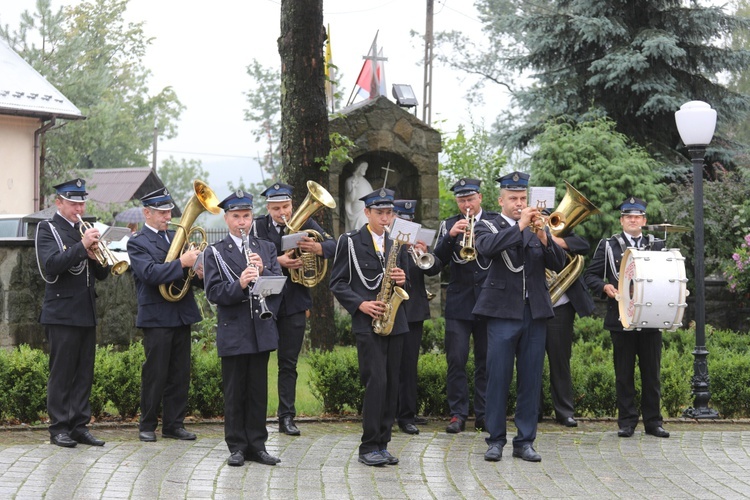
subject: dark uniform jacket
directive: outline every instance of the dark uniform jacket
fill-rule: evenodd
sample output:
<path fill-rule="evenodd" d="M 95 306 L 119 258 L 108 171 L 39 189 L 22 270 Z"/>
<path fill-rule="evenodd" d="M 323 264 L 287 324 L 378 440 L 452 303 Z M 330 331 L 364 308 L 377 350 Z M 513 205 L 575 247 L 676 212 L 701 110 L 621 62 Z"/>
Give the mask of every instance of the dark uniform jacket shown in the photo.
<path fill-rule="evenodd" d="M 51 220 L 40 222 L 37 229 L 36 249 L 40 267 L 44 272 L 47 282 L 40 320 L 41 324 L 50 325 L 54 324 L 72 326 L 89 327 L 97 325 L 95 301 L 95 281 L 105 279 L 109 274 L 109 267 L 101 267 L 97 261 L 90 259 L 83 245 L 81 233 L 59 214 L 55 214 Z M 50 222 L 55 228 L 64 246 L 61 250 L 49 226 Z M 87 262 L 79 274 L 72 274 L 69 270 L 82 262 Z"/>
<path fill-rule="evenodd" d="M 581 317 L 588 316 L 592 314 L 595 308 L 594 302 L 583 281 L 583 272 L 570 286 L 565 292 L 576 313 Z M 568 253 L 582 255 L 589 254 L 590 246 L 587 240 L 577 235 L 570 235 L 563 238 L 568 246 Z"/>
<path fill-rule="evenodd" d="M 450 231 L 454 224 L 466 216 L 458 214 L 443 221 L 438 232 L 439 236 L 433 252 L 442 265 L 450 265 L 450 280 L 446 292 L 445 319 L 471 320 L 476 319 L 472 312 L 481 291 L 482 284 L 487 276 L 491 260 L 479 254 L 476 260 L 462 263 L 459 254 L 461 249 L 462 233 L 455 238 L 450 237 Z M 475 221 L 475 228 L 480 220 L 491 219 L 497 216 L 497 212 L 483 210 L 481 214 L 482 219 Z"/>
<path fill-rule="evenodd" d="M 163 298 L 159 290 L 159 285 L 177 281 L 181 283 L 188 273 L 188 268 L 182 268 L 179 258 L 165 263 L 170 244 L 150 228 L 145 228 L 133 234 L 128 241 L 127 248 L 136 288 L 138 307 L 136 326 L 140 328 L 169 328 L 193 324 L 200 321 L 202 317 L 194 298 L 192 286 L 202 287 L 204 283 L 195 276 L 192 281 L 186 296 L 178 302 L 170 302 Z M 175 230 L 167 230 L 170 242 L 174 242 Z"/>
<path fill-rule="evenodd" d="M 227 235 L 223 240 L 216 243 L 207 249 L 204 255 L 204 279 L 207 299 L 217 305 L 217 348 L 219 357 L 247 354 L 253 354 L 275 350 L 278 346 L 278 333 L 275 319 L 260 319 L 261 307 L 258 298 L 250 295 L 252 284 L 243 290 L 240 285 L 238 278 L 247 266 L 247 260 L 241 248 L 236 246 L 231 236 Z M 264 264 L 261 276 L 281 276 L 281 271 L 273 244 L 267 241 L 259 240 L 249 235 L 248 240 L 253 252 L 259 254 Z M 281 300 L 281 293 L 266 298 L 266 304 L 269 310 L 276 314 Z M 231 271 L 229 277 L 221 264 L 222 260 Z"/>
<path fill-rule="evenodd" d="M 620 233 L 607 239 L 601 240 L 597 248 L 593 259 L 584 274 L 584 281 L 593 294 L 602 298 L 607 297 L 602 290 L 606 284 L 613 284 L 617 289 L 619 272 L 623 254 L 630 244 L 628 237 L 625 233 Z M 619 309 L 619 304 L 614 298 L 607 298 L 607 312 L 604 322 L 604 327 L 611 331 L 624 331 L 620 318 Z M 660 250 L 664 248 L 664 242 L 656 239 L 650 246 L 649 250 Z M 609 254 L 610 250 L 615 269 L 612 269 Z"/>
<path fill-rule="evenodd" d="M 378 282 L 378 277 L 383 274 L 383 267 L 374 247 L 372 236 L 366 225 L 361 228 L 341 235 L 338 240 L 333 266 L 330 284 L 331 290 L 338 301 L 352 316 L 352 331 L 355 333 L 372 332 L 372 317 L 361 312 L 358 308 L 362 302 L 376 300 L 381 287 L 382 281 Z M 406 316 L 402 301 L 402 306 L 398 308 L 391 336 L 409 332 Z M 405 270 L 407 265 L 406 259 L 410 258 L 406 252 L 406 247 L 402 245 L 399 250 L 397 261 L 397 267 Z M 384 239 L 385 243 L 385 251 L 384 260 L 386 262 L 394 241 L 386 235 Z M 358 269 L 369 286 L 378 285 L 372 290 L 368 289 L 362 281 Z M 407 282 L 403 288 L 408 288 L 408 275 Z M 354 254 L 350 251 L 350 242 Z"/>
<path fill-rule="evenodd" d="M 512 226 L 500 214 L 493 221 L 485 220 L 475 225 L 477 251 L 481 254 L 494 260 L 483 286 L 481 294 L 473 310 L 474 314 L 495 318 L 514 319 L 518 320 L 523 319 L 525 298 L 528 299 L 533 320 L 553 317 L 554 315 L 545 275 L 545 268 L 560 272 L 566 263 L 565 251 L 549 237 L 546 248 L 528 227 L 521 232 L 516 224 Z M 523 267 L 523 271 L 513 272 L 506 263 L 506 258 L 510 259 L 510 264 L 516 269 Z"/>
<path fill-rule="evenodd" d="M 312 301 L 310 289 L 301 284 L 292 282 L 290 278 L 286 282 L 282 295 L 283 299 L 279 311 L 279 316 L 287 316 L 307 310 L 312 309 Z M 284 254 L 281 248 L 283 232 L 279 233 L 274 226 L 272 217 L 268 215 L 256 217 L 252 229 L 253 235 L 257 238 L 271 242 L 276 246 L 276 256 Z M 324 259 L 333 259 L 336 247 L 336 243 L 331 236 L 324 231 L 313 219 L 308 219 L 300 230 L 315 230 L 323 237 L 322 246 Z M 289 270 L 282 267 L 282 271 L 285 276 L 289 276 Z"/>
<path fill-rule="evenodd" d="M 431 268 L 424 270 L 420 269 L 409 254 L 407 261 L 407 267 L 406 271 L 408 279 L 408 286 L 406 290 L 409 295 L 409 300 L 401 304 L 405 310 L 408 323 L 416 322 L 420 322 L 430 318 L 430 310 L 424 276 L 433 276 L 439 274 L 442 265 L 439 259 L 435 256 L 435 262 Z"/>

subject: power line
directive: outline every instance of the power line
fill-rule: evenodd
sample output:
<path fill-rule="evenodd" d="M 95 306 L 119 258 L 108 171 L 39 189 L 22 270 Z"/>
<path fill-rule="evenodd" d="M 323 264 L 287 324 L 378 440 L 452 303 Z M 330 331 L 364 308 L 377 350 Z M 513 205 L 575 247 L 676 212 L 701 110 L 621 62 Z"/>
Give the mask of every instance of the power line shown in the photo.
<path fill-rule="evenodd" d="M 162 149 L 158 151 L 161 153 L 168 153 L 189 155 L 206 156 L 222 157 L 231 158 L 254 159 L 255 158 L 251 156 L 239 155 L 233 155 L 213 153 L 191 152 L 184 151 L 168 150 Z"/>

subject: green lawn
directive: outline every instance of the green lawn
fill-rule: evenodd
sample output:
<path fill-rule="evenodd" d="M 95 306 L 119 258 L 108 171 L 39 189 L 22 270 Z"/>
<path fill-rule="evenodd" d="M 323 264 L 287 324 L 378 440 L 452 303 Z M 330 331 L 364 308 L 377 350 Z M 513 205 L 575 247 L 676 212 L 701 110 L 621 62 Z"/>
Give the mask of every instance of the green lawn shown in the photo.
<path fill-rule="evenodd" d="M 297 366 L 298 377 L 297 382 L 297 392 L 295 405 L 298 416 L 316 416 L 323 413 L 323 406 L 321 402 L 313 396 L 309 385 L 310 371 L 310 367 L 305 354 L 301 354 Z M 277 354 L 274 350 L 270 356 L 268 368 L 268 416 L 276 416 L 278 404 L 277 377 L 278 369 Z"/>

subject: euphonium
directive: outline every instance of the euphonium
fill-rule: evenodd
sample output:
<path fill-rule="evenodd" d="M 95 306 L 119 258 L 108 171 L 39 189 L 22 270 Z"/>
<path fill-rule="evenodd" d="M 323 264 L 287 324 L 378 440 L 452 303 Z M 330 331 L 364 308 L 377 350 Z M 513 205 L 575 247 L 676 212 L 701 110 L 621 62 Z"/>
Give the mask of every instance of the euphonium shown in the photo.
<path fill-rule="evenodd" d="M 387 256 L 387 262 L 383 274 L 380 291 L 377 296 L 376 300 L 385 303 L 385 311 L 381 317 L 372 319 L 373 331 L 377 334 L 383 336 L 391 335 L 398 309 L 402 301 L 410 299 L 408 293 L 396 284 L 390 277 L 391 271 L 396 267 L 398 255 L 402 241 L 395 238 Z M 388 227 L 385 227 L 386 235 L 390 232 Z"/>
<path fill-rule="evenodd" d="M 562 228 L 554 228 L 550 220 L 550 231 L 553 236 L 564 237 L 571 233 L 573 228 L 590 215 L 599 213 L 599 209 L 565 180 L 566 193 L 556 210 L 551 216 L 560 213 L 565 221 Z M 556 303 L 581 274 L 583 270 L 584 258 L 580 255 L 568 255 L 568 262 L 563 270 L 558 273 L 546 270 L 547 280 L 552 303 Z"/>
<path fill-rule="evenodd" d="M 469 216 L 470 208 L 467 208 L 466 215 L 466 219 L 469 223 L 468 229 L 463 235 L 461 243 L 461 249 L 459 253 L 460 258 L 466 261 L 472 261 L 476 259 L 476 250 L 474 247 L 474 233 L 475 217 L 473 214 Z"/>
<path fill-rule="evenodd" d="M 179 257 L 186 251 L 197 249 L 203 251 L 207 245 L 207 239 L 205 231 L 199 227 L 192 227 L 195 220 L 202 212 L 207 211 L 217 215 L 220 211 L 218 198 L 205 182 L 196 179 L 193 186 L 194 194 L 187 204 L 180 220 L 176 225 L 177 229 L 164 262 L 170 262 Z M 190 267 L 187 275 L 181 282 L 177 281 L 159 286 L 160 293 L 164 299 L 170 302 L 178 302 L 189 292 L 190 282 L 195 275 L 195 271 Z M 200 244 L 191 243 L 191 236 L 197 233 L 201 239 Z"/>
<path fill-rule="evenodd" d="M 111 264 L 111 274 L 117 276 L 121 275 L 129 268 L 129 264 L 125 261 L 119 260 L 104 242 L 99 242 L 92 251 L 97 260 L 103 268 Z M 91 224 L 83 220 L 79 214 L 76 214 L 80 223 L 79 230 L 82 238 L 86 230 L 92 228 Z"/>
<path fill-rule="evenodd" d="M 336 208 L 336 203 L 330 193 L 317 183 L 311 180 L 306 182 L 308 194 L 289 221 L 285 221 L 287 234 L 298 232 L 310 217 L 323 207 L 332 209 Z M 293 249 L 293 258 L 302 258 L 303 266 L 299 269 L 289 269 L 290 278 L 293 282 L 301 284 L 309 288 L 316 286 L 325 276 L 328 264 L 325 258 L 309 252 L 304 252 L 299 249 Z M 324 238 L 317 230 L 307 229 L 308 236 L 318 242 L 323 242 Z"/>

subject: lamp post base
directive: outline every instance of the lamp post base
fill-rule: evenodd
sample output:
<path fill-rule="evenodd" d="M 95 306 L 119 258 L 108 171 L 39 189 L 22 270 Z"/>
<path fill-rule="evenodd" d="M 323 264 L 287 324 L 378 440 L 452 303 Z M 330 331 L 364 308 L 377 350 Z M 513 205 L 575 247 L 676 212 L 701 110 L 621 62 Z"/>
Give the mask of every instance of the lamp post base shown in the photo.
<path fill-rule="evenodd" d="M 717 419 L 719 416 L 718 412 L 714 409 L 710 408 L 694 408 L 690 407 L 685 410 L 682 415 L 684 418 L 697 419 Z"/>
<path fill-rule="evenodd" d="M 693 407 L 686 409 L 683 413 L 683 418 L 702 419 L 715 419 L 719 417 L 718 413 L 715 409 L 708 408 L 708 403 L 710 399 L 711 395 L 709 387 L 709 380 L 707 361 L 708 352 L 703 344 L 699 344 L 695 346 L 693 353 L 694 357 L 694 374 L 691 380 L 692 386 L 692 393 L 694 398 Z"/>

